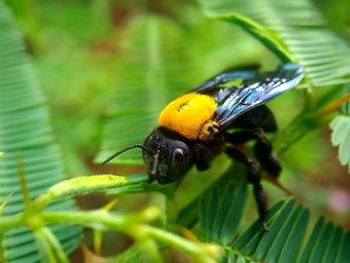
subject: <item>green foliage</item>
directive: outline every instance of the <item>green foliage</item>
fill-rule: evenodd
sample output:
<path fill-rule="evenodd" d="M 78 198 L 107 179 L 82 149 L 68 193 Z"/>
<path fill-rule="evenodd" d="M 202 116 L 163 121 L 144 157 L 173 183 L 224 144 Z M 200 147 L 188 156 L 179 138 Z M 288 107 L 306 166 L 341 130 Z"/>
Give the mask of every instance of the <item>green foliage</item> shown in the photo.
<path fill-rule="evenodd" d="M 63 169 L 60 159 L 60 153 L 54 139 L 48 120 L 48 112 L 43 95 L 41 93 L 33 76 L 32 69 L 29 59 L 24 51 L 24 47 L 20 40 L 19 33 L 15 30 L 14 22 L 8 9 L 0 1 L 0 149 L 6 154 L 1 158 L 0 183 L 0 199 L 5 200 L 9 194 L 14 193 L 3 211 L 3 215 L 12 215 L 20 212 L 30 205 L 31 200 L 47 190 L 50 186 L 63 180 Z M 25 228 L 18 228 L 5 232 L 2 244 L 7 262 L 40 262 L 40 255 L 32 231 Z M 62 244 L 65 253 L 69 253 L 78 245 L 80 238 L 80 227 L 57 225 L 50 227 Z M 51 204 L 47 209 L 51 210 L 62 209 L 71 210 L 76 207 L 71 199 L 65 199 Z"/>
<path fill-rule="evenodd" d="M 71 171 L 88 171 L 89 161 L 96 148 L 99 129 L 104 109 L 108 108 L 106 124 L 102 135 L 102 148 L 95 161 L 100 162 L 119 149 L 142 141 L 156 125 L 158 113 L 170 100 L 191 89 L 210 76 L 228 67 L 240 64 L 261 63 L 263 67 L 273 67 L 278 57 L 282 62 L 294 60 L 305 66 L 308 79 L 304 82 L 313 86 L 333 86 L 323 94 L 321 88 L 305 94 L 306 100 L 302 103 L 298 92 L 291 92 L 295 97 L 295 108 L 305 108 L 285 129 L 276 134 L 274 145 L 278 154 L 287 150 L 304 136 L 317 127 L 325 126 L 332 112 L 348 99 L 344 85 L 349 82 L 349 48 L 326 27 L 323 18 L 307 0 L 219 1 L 201 0 L 206 14 L 215 19 L 207 20 L 198 15 L 198 9 L 185 8 L 173 13 L 171 18 L 154 14 L 125 13 L 129 20 L 113 29 L 112 22 L 105 18 L 114 15 L 115 9 L 108 10 L 114 1 L 99 1 L 69 2 L 45 1 L 42 17 L 50 29 L 40 36 L 33 33 L 39 24 L 32 4 L 21 4 L 17 12 L 23 28 L 27 28 L 28 46 L 39 52 L 34 62 L 50 97 L 56 124 Z M 164 186 L 148 183 L 148 175 L 142 172 L 129 176 L 116 176 L 100 167 L 96 167 L 103 175 L 83 176 L 64 181 L 60 156 L 48 121 L 45 100 L 33 79 L 30 65 L 17 36 L 13 32 L 13 22 L 2 24 L 2 19 L 9 19 L 7 10 L 0 4 L 0 155 L 0 215 L 0 233 L 5 232 L 3 244 L 5 256 L 9 262 L 36 262 L 40 260 L 51 262 L 68 262 L 67 254 L 78 244 L 80 227 L 95 229 L 101 239 L 103 231 L 118 231 L 134 240 L 134 244 L 120 255 L 107 261 L 115 262 L 163 262 L 163 250 L 169 247 L 175 248 L 197 262 L 258 262 L 349 262 L 350 233 L 321 218 L 309 225 L 313 221 L 311 212 L 291 198 L 277 203 L 269 210 L 269 232 L 263 232 L 259 222 L 247 223 L 246 217 L 257 217 L 250 214 L 244 167 L 236 164 L 227 169 L 229 161 L 222 156 L 215 160 L 212 169 L 200 174 L 192 170 L 181 183 Z M 68 211 L 75 207 L 70 198 L 97 192 L 114 195 L 122 200 L 125 193 L 161 192 L 165 197 L 136 213 L 107 211 L 103 209 L 91 211 Z M 340 146 L 339 158 L 344 165 L 349 161 L 349 117 L 339 116 L 331 123 L 333 144 Z M 117 158 L 113 162 L 123 164 L 142 164 L 141 152 L 134 150 Z M 228 24 L 214 21 L 221 18 L 244 29 L 250 37 Z M 111 52 L 97 62 L 93 58 L 100 50 Z M 107 102 L 109 87 L 115 76 L 116 82 L 111 99 Z M 130 195 L 120 209 L 138 196 Z M 138 206 L 145 206 L 146 199 L 141 202 L 135 201 Z M 299 159 L 308 153 L 303 146 L 303 153 Z M 33 244 L 33 232 L 38 245 Z M 285 159 L 287 166 L 294 161 Z M 30 17 L 30 24 L 26 24 L 26 17 Z M 41 54 L 43 46 L 48 54 Z M 280 108 L 283 112 L 289 105 Z M 263 45 L 271 51 L 267 53 Z"/>
<path fill-rule="evenodd" d="M 207 15 L 214 18 L 226 19 L 236 22 L 233 18 L 244 15 L 246 20 L 250 18 L 264 26 L 263 30 L 271 35 L 275 39 L 282 39 L 285 45 L 289 51 L 298 62 L 305 67 L 306 75 L 313 86 L 328 86 L 339 84 L 349 83 L 350 63 L 350 49 L 340 38 L 326 28 L 326 23 L 320 14 L 315 8 L 309 0 L 289 0 L 285 1 L 269 0 L 256 1 L 252 0 L 245 1 L 237 0 L 232 1 L 224 0 L 217 1 L 213 0 L 201 0 L 201 3 Z M 248 24 L 240 19 L 239 24 L 243 23 L 243 29 Z"/>

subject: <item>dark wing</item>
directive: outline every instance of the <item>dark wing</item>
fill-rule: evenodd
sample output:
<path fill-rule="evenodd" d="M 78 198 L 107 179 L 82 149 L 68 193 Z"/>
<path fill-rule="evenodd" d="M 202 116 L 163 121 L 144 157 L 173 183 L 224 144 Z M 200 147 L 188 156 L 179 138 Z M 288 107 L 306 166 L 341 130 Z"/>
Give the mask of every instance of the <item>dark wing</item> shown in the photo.
<path fill-rule="evenodd" d="M 207 93 L 212 91 L 217 88 L 221 85 L 235 80 L 241 80 L 253 78 L 257 75 L 259 67 L 258 65 L 254 65 L 252 66 L 238 67 L 236 68 L 228 69 L 216 75 L 198 86 L 193 90 L 189 91 L 192 92 L 203 93 Z"/>
<path fill-rule="evenodd" d="M 278 68 L 275 72 L 271 72 L 259 75 L 253 78 L 244 80 L 238 88 L 234 89 L 229 89 L 231 90 L 230 94 L 221 101 L 215 112 L 214 119 L 220 125 L 220 129 L 223 130 L 229 126 L 233 120 L 245 112 L 251 109 L 263 104 L 277 96 L 293 88 L 303 79 L 304 71 L 300 65 L 292 63 L 287 63 Z"/>

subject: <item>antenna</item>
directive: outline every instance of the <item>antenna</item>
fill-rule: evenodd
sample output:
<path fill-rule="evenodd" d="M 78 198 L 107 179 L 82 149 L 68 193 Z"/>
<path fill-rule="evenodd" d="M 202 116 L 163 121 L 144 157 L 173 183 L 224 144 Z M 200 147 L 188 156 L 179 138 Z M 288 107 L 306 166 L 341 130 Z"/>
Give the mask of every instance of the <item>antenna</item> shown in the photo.
<path fill-rule="evenodd" d="M 141 144 L 135 144 L 137 145 L 130 146 L 118 151 L 109 157 L 105 160 L 104 160 L 102 164 L 104 165 L 105 164 L 109 162 L 116 157 L 124 152 L 134 148 L 141 148 L 146 151 L 150 153 L 152 153 L 152 151 L 143 145 Z"/>

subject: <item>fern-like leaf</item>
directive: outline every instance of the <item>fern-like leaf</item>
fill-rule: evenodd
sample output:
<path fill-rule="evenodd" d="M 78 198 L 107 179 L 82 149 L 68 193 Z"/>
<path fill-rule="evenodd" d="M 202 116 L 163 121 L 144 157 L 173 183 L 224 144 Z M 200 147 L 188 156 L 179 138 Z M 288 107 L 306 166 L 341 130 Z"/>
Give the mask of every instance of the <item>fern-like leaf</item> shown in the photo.
<path fill-rule="evenodd" d="M 54 141 L 48 119 L 48 110 L 45 104 L 45 99 L 38 88 L 33 76 L 32 68 L 28 57 L 24 51 L 24 47 L 20 40 L 19 33 L 15 30 L 14 22 L 8 10 L 0 0 L 0 148 L 5 154 L 0 161 L 1 166 L 0 173 L 0 200 L 4 200 L 9 194 L 14 193 L 3 212 L 4 216 L 20 212 L 25 209 L 23 196 L 33 199 L 47 190 L 50 186 L 64 179 L 63 169 L 58 148 Z M 40 262 L 40 254 L 31 231 L 23 228 L 6 231 L 2 244 L 7 262 Z M 50 228 L 61 243 L 66 253 L 70 252 L 78 245 L 80 238 L 80 228 L 71 226 L 55 225 Z M 75 205 L 71 199 L 65 199 L 53 203 L 47 208 L 53 210 L 61 209 L 65 210 L 74 209 Z"/>
<path fill-rule="evenodd" d="M 310 235 L 307 240 L 308 227 L 310 211 L 299 204 L 293 199 L 285 200 L 275 204 L 269 211 L 268 225 L 270 230 L 266 232 L 262 229 L 259 221 L 254 222 L 243 234 L 239 235 L 233 232 L 229 240 L 236 240 L 232 243 L 223 242 L 216 237 L 215 231 L 206 227 L 207 223 L 201 223 L 201 227 L 208 240 L 218 242 L 225 248 L 226 255 L 222 262 L 299 262 L 349 262 L 350 258 L 349 254 L 345 252 L 349 246 L 350 238 L 350 232 L 344 230 L 330 222 L 326 222 L 323 218 L 319 218 L 314 226 Z M 230 204 L 224 206 L 222 200 L 227 194 L 227 190 L 233 191 L 243 191 L 238 188 L 227 186 L 226 190 L 217 193 L 208 197 L 210 201 L 207 205 L 208 209 L 202 209 L 202 217 L 206 218 L 206 222 L 221 222 L 225 217 L 220 216 L 220 210 L 225 211 L 230 211 Z M 231 222 L 234 225 L 240 221 L 242 207 L 237 206 L 236 216 L 233 212 Z M 209 208 L 219 206 L 219 204 L 223 204 L 218 211 Z M 242 198 L 237 195 L 233 200 L 234 203 Z"/>
<path fill-rule="evenodd" d="M 241 0 L 201 0 L 202 5 L 207 15 L 212 17 L 225 19 L 243 25 L 243 28 L 250 27 L 252 23 L 246 23 L 241 19 L 231 19 L 243 15 L 246 21 L 250 21 L 250 18 L 266 27 L 265 34 L 269 34 L 271 38 L 277 40 L 282 39 L 285 46 L 291 53 L 299 63 L 305 67 L 306 74 L 313 86 L 326 86 L 343 83 L 349 83 L 350 65 L 350 49 L 340 38 L 326 28 L 326 24 L 323 18 L 314 6 L 307 0 L 287 0 L 283 1 L 273 0 L 265 0 L 259 1 L 249 0 L 245 1 Z M 252 32 L 251 28 L 248 32 Z"/>

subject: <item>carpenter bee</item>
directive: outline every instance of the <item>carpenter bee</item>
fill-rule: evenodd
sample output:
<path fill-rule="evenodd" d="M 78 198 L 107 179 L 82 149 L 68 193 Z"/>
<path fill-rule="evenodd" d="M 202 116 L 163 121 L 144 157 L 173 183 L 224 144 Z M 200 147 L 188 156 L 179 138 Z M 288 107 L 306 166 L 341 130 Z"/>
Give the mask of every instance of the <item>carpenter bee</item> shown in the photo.
<path fill-rule="evenodd" d="M 157 126 L 145 140 L 143 144 L 139 144 L 129 147 L 117 152 L 103 162 L 106 163 L 123 152 L 136 147 L 143 148 L 143 158 L 148 169 L 150 181 L 156 180 L 159 184 L 167 184 L 179 180 L 195 165 L 200 172 L 209 169 L 212 160 L 219 154 L 223 152 L 233 159 L 246 165 L 248 172 L 248 181 L 253 185 L 254 193 L 262 226 L 266 229 L 267 211 L 266 197 L 260 181 L 261 168 L 277 178 L 281 171 L 281 166 L 273 153 L 271 144 L 264 133 L 275 132 L 278 128 L 273 114 L 264 104 L 296 86 L 302 79 L 304 75 L 303 69 L 300 65 L 292 63 L 286 63 L 272 72 L 258 73 L 258 66 L 245 67 L 229 70 L 219 74 L 201 84 L 193 90 L 171 101 L 160 113 Z M 246 143 L 251 140 L 255 141 L 254 151 L 256 162 L 237 146 Z"/>

